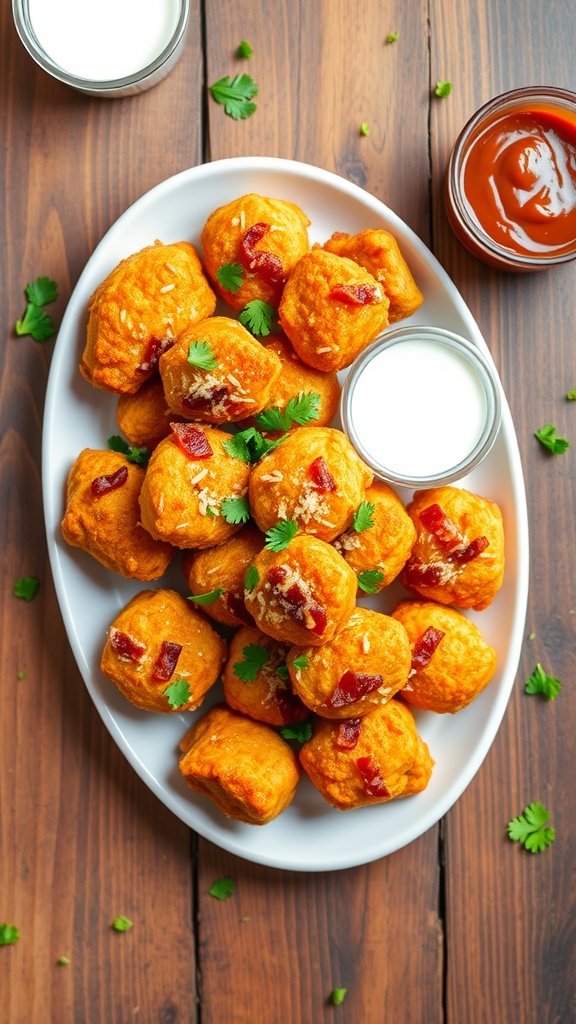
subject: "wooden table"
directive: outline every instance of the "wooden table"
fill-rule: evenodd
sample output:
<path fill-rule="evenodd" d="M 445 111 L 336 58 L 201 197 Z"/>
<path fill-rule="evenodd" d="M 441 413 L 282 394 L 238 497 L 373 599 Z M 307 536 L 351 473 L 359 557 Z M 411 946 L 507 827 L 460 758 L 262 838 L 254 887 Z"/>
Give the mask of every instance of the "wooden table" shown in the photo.
<path fill-rule="evenodd" d="M 471 113 L 499 91 L 533 83 L 575 87 L 576 9 L 570 0 L 389 1 L 297 0 L 192 3 L 191 26 L 182 61 L 161 85 L 132 99 L 90 100 L 49 79 L 28 57 L 14 32 L 8 0 L 0 10 L 1 209 L 2 275 L 1 499 L 3 596 L 0 692 L 0 920 L 19 925 L 21 940 L 0 950 L 0 1019 L 8 1024 L 73 1024 L 196 1021 L 200 1024 L 310 1024 L 339 1020 L 360 1024 L 569 1024 L 576 1019 L 574 768 L 576 763 L 574 554 L 575 550 L 575 452 L 550 458 L 533 438 L 533 430 L 551 421 L 576 447 L 576 407 L 563 397 L 576 383 L 574 347 L 575 264 L 538 275 L 508 275 L 490 270 L 467 254 L 448 229 L 441 202 L 442 177 L 452 142 Z M 23 286 L 40 273 L 52 276 L 61 288 L 54 315 L 59 320 L 82 267 L 106 230 L 137 197 L 163 179 L 192 165 L 235 155 L 273 155 L 315 163 L 354 181 L 384 201 L 431 247 L 464 296 L 491 349 L 512 409 L 524 463 L 531 529 L 531 588 L 524 649 L 512 698 L 496 740 L 478 775 L 442 822 L 398 853 L 366 866 L 327 874 L 303 874 L 264 868 L 237 859 L 191 833 L 141 782 L 109 737 L 84 687 L 66 639 L 50 575 L 43 528 L 40 464 L 43 401 L 53 345 L 16 337 L 12 327 L 23 310 Z M 504 824 L 534 799 L 550 808 L 558 835 L 553 847 L 538 857 L 507 841 Z M 242 123 L 231 119 L 208 97 L 206 84 L 241 70 L 259 82 L 258 113 Z M 523 683 L 538 662 L 564 682 L 564 691 L 554 703 L 526 696 Z M 22 575 L 39 576 L 41 591 L 29 605 L 12 597 L 13 582 Z M 214 879 L 225 874 L 236 879 L 235 897 L 220 903 L 206 893 Z M 109 927 L 116 913 L 133 919 L 133 930 L 121 936 Z M 241 38 L 250 41 L 255 54 L 248 65 L 233 57 Z M 454 82 L 453 94 L 441 101 L 432 95 L 439 78 Z M 341 986 L 349 990 L 342 1007 L 329 1006 L 330 991 Z M 359 134 L 361 121 L 371 126 L 368 138 Z"/>

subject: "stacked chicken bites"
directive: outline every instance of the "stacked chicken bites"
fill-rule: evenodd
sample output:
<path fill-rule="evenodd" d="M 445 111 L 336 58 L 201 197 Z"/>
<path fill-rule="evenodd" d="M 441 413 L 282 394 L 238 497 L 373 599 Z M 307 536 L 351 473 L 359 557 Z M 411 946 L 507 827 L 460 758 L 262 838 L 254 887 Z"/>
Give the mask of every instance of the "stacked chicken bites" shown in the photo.
<path fill-rule="evenodd" d="M 290 804 L 303 769 L 328 803 L 344 810 L 415 794 L 428 786 L 434 762 L 410 709 L 452 714 L 467 706 L 492 678 L 497 658 L 477 627 L 456 608 L 486 608 L 501 586 L 504 566 L 502 515 L 494 502 L 453 486 L 418 492 L 407 507 L 389 486 L 375 479 L 344 433 L 331 425 L 341 396 L 338 376 L 389 324 L 411 315 L 424 299 L 393 237 L 379 228 L 351 236 L 341 232 L 310 248 L 307 215 L 291 202 L 251 194 L 235 199 L 211 213 L 201 234 L 203 262 L 190 242 L 155 243 L 123 260 L 98 287 L 90 303 L 86 346 L 79 369 L 90 384 L 119 395 L 117 419 L 125 438 L 110 438 L 111 451 L 84 450 L 70 471 L 62 530 L 64 538 L 125 578 L 160 581 L 175 554 L 182 557 L 182 593 L 164 586 L 139 592 L 113 619 L 103 645 L 101 670 L 138 709 L 164 714 L 197 710 L 222 679 L 218 704 L 196 717 L 181 743 L 180 769 L 187 784 L 225 814 L 248 824 L 267 824 Z M 366 595 L 378 595 L 396 579 L 419 599 L 401 601 L 390 615 L 365 605 Z M 228 305 L 229 315 L 215 315 L 217 295 Z"/>

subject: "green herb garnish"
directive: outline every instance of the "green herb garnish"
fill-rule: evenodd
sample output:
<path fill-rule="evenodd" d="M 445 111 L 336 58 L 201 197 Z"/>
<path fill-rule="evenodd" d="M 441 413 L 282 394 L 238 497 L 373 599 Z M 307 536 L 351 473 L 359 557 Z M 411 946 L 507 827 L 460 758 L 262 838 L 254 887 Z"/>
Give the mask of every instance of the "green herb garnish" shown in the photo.
<path fill-rule="evenodd" d="M 525 692 L 528 694 L 540 694 L 545 700 L 554 700 L 562 690 L 562 684 L 557 678 L 547 675 L 544 671 L 540 663 L 538 663 L 534 671 L 528 678 L 525 685 Z"/>
<path fill-rule="evenodd" d="M 296 522 L 292 520 L 280 520 L 277 524 L 266 532 L 266 539 L 265 548 L 274 552 L 279 552 L 285 549 L 290 543 L 298 532 L 298 526 Z"/>
<path fill-rule="evenodd" d="M 288 667 L 286 662 L 282 662 L 276 667 L 275 672 L 279 675 L 281 679 L 286 680 L 289 678 L 289 674 Z"/>
<path fill-rule="evenodd" d="M 250 519 L 251 511 L 247 496 L 239 496 L 237 497 L 230 497 L 223 500 L 220 507 L 222 515 L 226 522 L 233 525 L 245 524 Z"/>
<path fill-rule="evenodd" d="M 56 962 L 58 966 L 66 966 L 71 964 L 71 960 L 68 957 L 64 956 L 60 956 Z"/>
<path fill-rule="evenodd" d="M 451 82 L 447 81 L 438 81 L 434 90 L 434 94 L 439 98 L 445 98 L 449 96 L 452 90 L 453 86 Z"/>
<path fill-rule="evenodd" d="M 366 501 L 362 501 L 353 516 L 353 527 L 356 532 L 360 533 L 365 531 L 374 525 L 373 519 L 375 511 L 375 507 L 373 503 Z"/>
<path fill-rule="evenodd" d="M 554 455 L 563 453 L 570 448 L 570 444 L 568 440 L 557 435 L 556 427 L 551 424 L 548 424 L 536 431 L 534 435 L 544 447 L 550 451 Z"/>
<path fill-rule="evenodd" d="M 250 59 L 253 55 L 253 50 L 249 43 L 245 40 L 242 40 L 239 45 L 236 52 L 236 57 L 244 59 Z"/>
<path fill-rule="evenodd" d="M 212 348 L 210 344 L 204 340 L 198 340 L 190 344 L 187 359 L 188 363 L 200 369 L 207 370 L 212 370 L 216 368 L 217 362 Z"/>
<path fill-rule="evenodd" d="M 234 893 L 235 883 L 231 877 L 222 877 L 215 881 L 208 891 L 208 894 L 219 900 L 223 900 L 229 898 Z"/>
<path fill-rule="evenodd" d="M 292 663 L 293 667 L 300 671 L 308 667 L 309 665 L 309 657 L 306 655 L 300 655 L 294 659 Z"/>
<path fill-rule="evenodd" d="M 188 600 L 196 604 L 203 606 L 207 606 L 216 602 L 225 592 L 224 588 L 220 587 L 217 587 L 211 591 L 201 594 L 188 596 Z"/>
<path fill-rule="evenodd" d="M 270 655 L 266 648 L 256 644 L 249 644 L 241 650 L 245 660 L 234 664 L 233 669 L 234 674 L 243 682 L 247 683 L 254 682 L 261 668 L 268 663 Z"/>
<path fill-rule="evenodd" d="M 47 338 L 56 333 L 56 329 L 50 316 L 46 314 L 42 307 L 56 300 L 58 296 L 57 284 L 47 276 L 38 278 L 26 286 L 25 293 L 28 300 L 28 304 L 23 318 L 16 321 L 15 330 L 18 335 L 29 335 L 39 342 L 44 342 Z"/>
<path fill-rule="evenodd" d="M 115 931 L 122 932 L 126 932 L 132 927 L 133 923 L 130 919 L 122 915 L 116 917 L 113 921 L 111 926 Z"/>
<path fill-rule="evenodd" d="M 26 677 L 26 670 L 23 669 L 18 671 L 17 675 L 17 679 L 20 681 L 24 680 Z"/>
<path fill-rule="evenodd" d="M 58 297 L 58 290 L 56 282 L 46 276 L 41 276 L 26 286 L 25 292 L 29 302 L 37 306 L 42 307 L 55 301 Z"/>
<path fill-rule="evenodd" d="M 29 602 L 33 600 L 37 593 L 40 585 L 39 580 L 35 577 L 29 577 L 25 576 L 20 578 L 15 582 L 13 590 L 13 595 Z"/>
<path fill-rule="evenodd" d="M 14 944 L 20 937 L 20 935 L 18 927 L 14 925 L 6 923 L 2 923 L 0 926 L 0 946 Z"/>
<path fill-rule="evenodd" d="M 576 401 L 576 388 L 571 390 L 566 393 L 566 400 L 571 401 Z"/>
<path fill-rule="evenodd" d="M 242 325 L 255 336 L 262 337 L 266 337 L 272 332 L 278 329 L 278 314 L 276 309 L 260 299 L 250 301 L 239 313 L 239 320 Z"/>
<path fill-rule="evenodd" d="M 555 837 L 555 830 L 552 826 L 545 827 L 550 818 L 550 814 L 540 802 L 534 802 L 525 808 L 524 813 L 508 822 L 507 827 L 508 836 L 512 841 L 523 843 L 526 849 L 533 853 L 539 853 L 546 849 L 553 841 Z"/>
<path fill-rule="evenodd" d="M 292 397 L 286 405 L 283 411 L 277 406 L 272 406 L 263 410 L 255 416 L 255 421 L 262 430 L 275 431 L 279 430 L 288 431 L 294 423 L 302 426 L 318 418 L 320 413 L 321 399 L 319 394 L 312 392 L 302 393 L 297 396 Z"/>
<path fill-rule="evenodd" d="M 108 448 L 113 451 L 123 454 L 129 462 L 139 465 L 143 467 L 147 466 L 149 460 L 152 453 L 149 449 L 143 446 L 135 446 L 130 444 L 118 435 L 114 435 L 108 438 Z"/>
<path fill-rule="evenodd" d="M 360 126 L 359 131 L 360 136 L 365 137 L 369 136 L 370 134 L 370 129 L 367 123 L 366 122 L 362 122 Z"/>
<path fill-rule="evenodd" d="M 287 740 L 296 740 L 301 743 L 304 743 L 311 739 L 313 732 L 312 724 L 308 721 L 292 723 L 291 725 L 280 728 L 280 735 Z"/>
<path fill-rule="evenodd" d="M 389 44 L 393 43 L 397 41 L 399 37 L 399 32 L 397 31 L 392 31 L 387 37 L 387 43 Z"/>
<path fill-rule="evenodd" d="M 227 75 L 213 84 L 210 88 L 211 93 L 216 102 L 224 106 L 225 113 L 234 119 L 239 120 L 245 119 L 255 112 L 256 104 L 252 102 L 252 97 L 258 94 L 258 86 L 248 74 L 238 74 L 232 79 Z"/>
<path fill-rule="evenodd" d="M 279 445 L 283 441 L 284 437 L 271 441 L 267 439 L 253 427 L 249 427 L 223 442 L 224 449 L 232 456 L 252 465 Z"/>
<path fill-rule="evenodd" d="M 218 281 L 223 288 L 235 295 L 242 285 L 243 273 L 243 267 L 238 263 L 229 263 L 221 266 L 216 272 L 216 276 Z"/>
<path fill-rule="evenodd" d="M 366 594 L 374 594 L 378 593 L 380 586 L 384 579 L 383 573 L 379 570 L 366 570 L 359 573 L 357 577 L 358 585 Z"/>
<path fill-rule="evenodd" d="M 252 592 L 258 583 L 259 581 L 259 574 L 256 566 L 252 565 L 248 570 L 245 576 L 244 583 L 244 587 L 248 592 Z"/>
<path fill-rule="evenodd" d="M 347 993 L 347 988 L 336 988 L 332 990 L 330 998 L 331 1003 L 334 1005 L 338 1005 L 342 1004 L 344 1000 Z"/>
<path fill-rule="evenodd" d="M 176 679 L 163 692 L 167 699 L 170 707 L 176 709 L 182 707 L 188 703 L 191 697 L 191 693 L 188 682 L 183 679 Z"/>

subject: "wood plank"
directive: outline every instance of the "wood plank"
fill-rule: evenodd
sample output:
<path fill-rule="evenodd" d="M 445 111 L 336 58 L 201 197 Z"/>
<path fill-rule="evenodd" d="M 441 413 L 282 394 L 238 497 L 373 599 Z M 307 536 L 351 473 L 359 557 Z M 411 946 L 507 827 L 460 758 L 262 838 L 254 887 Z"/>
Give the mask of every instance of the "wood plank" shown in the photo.
<path fill-rule="evenodd" d="M 574 551 L 576 492 L 570 457 L 548 457 L 533 438 L 534 429 L 553 421 L 562 435 L 575 438 L 573 410 L 563 396 L 574 385 L 573 320 L 574 265 L 540 274 L 512 275 L 490 270 L 469 256 L 450 233 L 441 204 L 441 182 L 448 154 L 458 132 L 477 107 L 504 90 L 540 81 L 573 89 L 576 12 L 568 2 L 545 8 L 535 0 L 520 5 L 495 0 L 461 9 L 459 15 L 437 0 L 431 5 L 431 79 L 447 77 L 455 83 L 451 97 L 432 108 L 432 146 L 435 250 L 474 312 L 499 368 L 516 425 L 526 478 L 531 529 L 531 587 L 526 634 L 537 634 L 525 643 L 515 688 L 503 725 L 481 772 L 446 818 L 448 971 L 447 976 L 447 1020 L 479 1024 L 487 1020 L 563 1022 L 574 1019 L 575 923 L 574 889 L 567 866 L 575 861 L 576 841 L 569 828 L 574 798 L 564 779 L 575 759 L 576 712 L 567 692 L 574 666 L 574 581 L 568 552 Z M 535 799 L 551 810 L 558 834 L 553 848 L 536 857 L 512 845 L 505 836 L 505 823 Z M 552 705 L 524 694 L 524 682 L 537 662 L 565 682 L 565 691 Z"/>

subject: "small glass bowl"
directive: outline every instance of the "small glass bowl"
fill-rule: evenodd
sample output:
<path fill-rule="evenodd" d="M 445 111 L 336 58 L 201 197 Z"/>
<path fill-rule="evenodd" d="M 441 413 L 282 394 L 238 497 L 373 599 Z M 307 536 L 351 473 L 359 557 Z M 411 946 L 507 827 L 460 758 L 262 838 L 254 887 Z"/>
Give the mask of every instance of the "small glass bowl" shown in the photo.
<path fill-rule="evenodd" d="M 84 94 L 95 97 L 114 98 L 130 96 L 144 91 L 156 85 L 166 77 L 180 58 L 184 44 L 189 20 L 189 0 L 179 0 L 179 13 L 175 31 L 166 46 L 150 64 L 127 76 L 108 80 L 95 80 L 71 74 L 57 64 L 45 50 L 36 35 L 29 11 L 29 0 L 12 0 L 14 23 L 21 41 L 30 55 L 39 66 L 54 78 Z"/>
<path fill-rule="evenodd" d="M 370 466 L 376 477 L 394 486 L 416 489 L 423 489 L 448 484 L 465 476 L 483 460 L 491 449 L 499 432 L 501 416 L 501 385 L 492 363 L 472 342 L 445 329 L 429 326 L 410 326 L 384 332 L 355 360 L 344 383 L 341 397 L 340 412 L 344 430 L 360 457 Z M 365 402 L 363 392 L 358 392 L 361 409 L 375 409 L 369 432 L 366 418 L 361 427 L 354 419 L 354 393 L 363 374 L 368 370 L 373 381 L 378 380 L 378 370 L 374 359 L 394 346 L 412 346 L 414 351 L 410 355 L 410 376 L 406 378 L 405 396 L 401 390 L 403 381 L 394 383 L 394 395 L 402 409 L 402 418 L 391 427 L 402 437 L 408 423 L 415 424 L 419 432 L 417 436 L 424 439 L 430 435 L 430 419 L 419 421 L 422 411 L 415 406 L 414 381 L 417 376 L 431 388 L 435 387 L 432 378 L 425 378 L 425 370 L 415 342 L 441 347 L 439 355 L 444 361 L 453 352 L 460 367 L 460 375 L 469 373 L 473 387 L 482 397 L 484 416 L 480 429 L 475 431 L 469 449 L 453 464 L 448 463 L 439 470 L 419 475 L 407 467 L 405 472 L 398 468 L 385 465 L 379 458 L 367 435 L 379 429 L 378 408 L 383 408 L 386 401 L 386 378 L 382 382 L 382 388 L 377 387 L 378 406 Z M 462 422 L 451 418 L 451 410 L 443 404 L 442 413 L 445 424 L 449 419 L 448 430 L 463 433 Z M 450 393 L 443 395 L 443 402 L 450 401 Z"/>
<path fill-rule="evenodd" d="M 499 244 L 482 228 L 471 214 L 469 204 L 464 193 L 463 174 L 466 158 L 473 143 L 489 124 L 500 116 L 525 111 L 543 110 L 549 112 L 555 108 L 562 117 L 576 129 L 576 93 L 561 88 L 542 86 L 516 89 L 497 96 L 480 108 L 466 124 L 457 139 L 448 162 L 444 183 L 444 203 L 449 223 L 460 242 L 476 257 L 497 269 L 520 272 L 542 270 L 576 259 L 576 238 L 570 251 L 558 254 L 528 256 L 520 254 Z"/>

